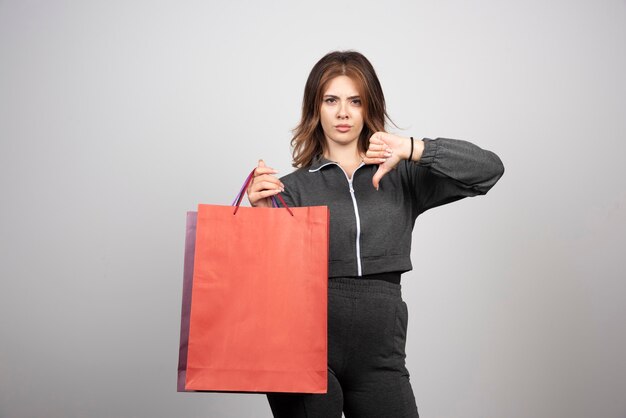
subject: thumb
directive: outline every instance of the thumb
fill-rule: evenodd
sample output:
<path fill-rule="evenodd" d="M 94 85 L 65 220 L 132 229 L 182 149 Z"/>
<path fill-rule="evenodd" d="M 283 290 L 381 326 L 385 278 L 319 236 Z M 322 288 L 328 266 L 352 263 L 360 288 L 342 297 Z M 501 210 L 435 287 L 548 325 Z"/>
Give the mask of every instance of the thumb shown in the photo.
<path fill-rule="evenodd" d="M 385 164 L 380 164 L 382 165 L 379 165 L 378 169 L 374 175 L 372 181 L 374 187 L 378 190 L 380 181 L 384 175 L 385 175 L 391 170 L 385 166 L 383 165 Z"/>
<path fill-rule="evenodd" d="M 263 159 L 260 159 L 258 163 L 258 167 L 264 167 L 266 166 Z"/>

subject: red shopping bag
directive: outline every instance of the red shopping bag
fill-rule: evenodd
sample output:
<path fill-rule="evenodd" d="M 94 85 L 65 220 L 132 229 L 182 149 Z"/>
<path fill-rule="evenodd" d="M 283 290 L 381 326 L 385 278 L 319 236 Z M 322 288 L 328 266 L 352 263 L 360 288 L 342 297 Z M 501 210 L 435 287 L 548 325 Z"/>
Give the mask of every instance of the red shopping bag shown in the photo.
<path fill-rule="evenodd" d="M 277 208 L 255 208 L 239 207 L 252 172 L 237 199 L 236 206 L 198 205 L 187 358 L 185 390 L 255 392 L 325 393 L 327 389 L 327 296 L 329 211 L 327 207 Z"/>

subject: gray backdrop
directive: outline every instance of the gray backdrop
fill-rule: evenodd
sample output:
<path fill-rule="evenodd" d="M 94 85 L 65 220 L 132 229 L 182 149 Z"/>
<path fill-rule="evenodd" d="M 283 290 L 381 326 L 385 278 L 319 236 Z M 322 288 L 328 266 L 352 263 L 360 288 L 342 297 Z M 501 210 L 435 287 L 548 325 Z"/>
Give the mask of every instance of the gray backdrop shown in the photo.
<path fill-rule="evenodd" d="M 626 0 L 434 1 L 203 2 L 199 1 L 0 1 L 0 257 L 0 417 L 270 417 L 262 395 L 177 394 L 176 385 L 185 213 L 199 203 L 228 204 L 260 156 L 284 174 L 290 172 L 290 129 L 297 124 L 304 82 L 312 65 L 328 50 L 355 48 L 371 59 L 384 86 L 390 114 L 405 135 L 468 139 L 499 154 L 507 167 L 504 178 L 486 197 L 465 200 L 421 216 L 414 231 L 413 271 L 403 277 L 403 289 L 410 311 L 408 365 L 422 417 L 527 417 L 626 417 L 626 341 L 625 320 L 626 175 L 623 163 L 626 147 Z"/>

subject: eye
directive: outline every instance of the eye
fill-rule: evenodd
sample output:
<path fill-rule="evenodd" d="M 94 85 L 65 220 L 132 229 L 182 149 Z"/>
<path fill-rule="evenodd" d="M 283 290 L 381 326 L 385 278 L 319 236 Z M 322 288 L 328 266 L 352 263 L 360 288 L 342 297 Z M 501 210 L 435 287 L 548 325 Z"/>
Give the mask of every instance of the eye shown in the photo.
<path fill-rule="evenodd" d="M 336 101 L 336 99 L 331 97 L 324 99 L 324 103 L 331 104 L 335 103 Z"/>
<path fill-rule="evenodd" d="M 353 104 L 357 106 L 361 106 L 362 102 L 361 103 L 361 99 L 354 99 L 352 102 Z"/>

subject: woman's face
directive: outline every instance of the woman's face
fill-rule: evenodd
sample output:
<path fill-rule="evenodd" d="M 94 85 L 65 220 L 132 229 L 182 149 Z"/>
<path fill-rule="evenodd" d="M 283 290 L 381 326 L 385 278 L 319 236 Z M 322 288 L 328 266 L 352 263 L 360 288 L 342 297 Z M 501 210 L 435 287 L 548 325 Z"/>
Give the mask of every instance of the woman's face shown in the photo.
<path fill-rule="evenodd" d="M 347 76 L 343 75 L 331 79 L 323 93 L 322 102 L 320 110 L 320 121 L 327 143 L 329 146 L 333 143 L 340 145 L 358 144 L 358 139 L 363 127 L 362 102 L 357 87 L 353 80 Z"/>

